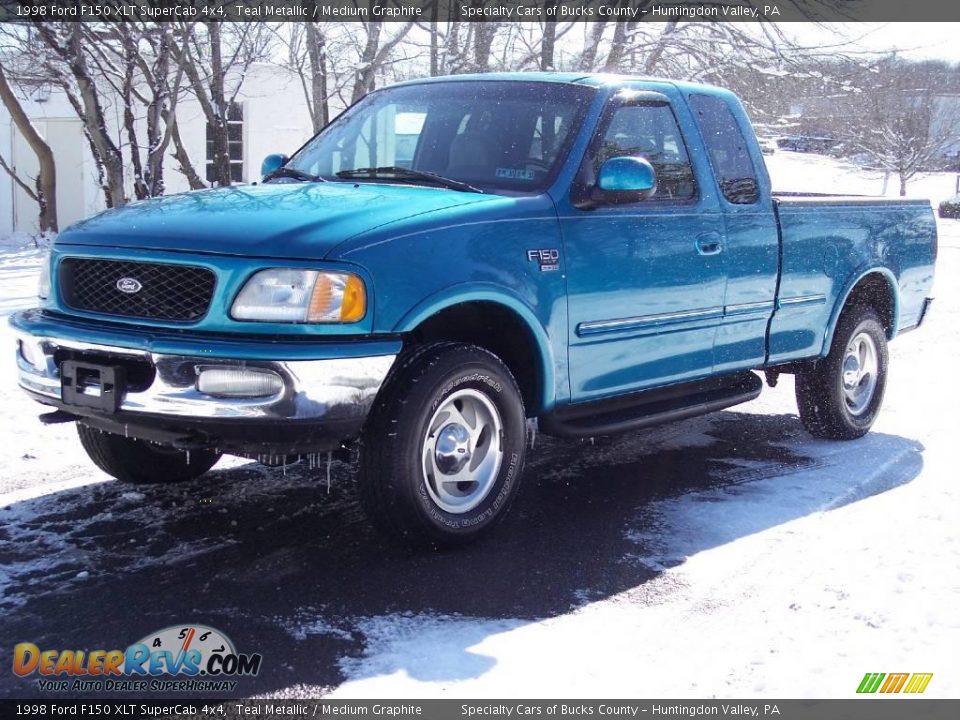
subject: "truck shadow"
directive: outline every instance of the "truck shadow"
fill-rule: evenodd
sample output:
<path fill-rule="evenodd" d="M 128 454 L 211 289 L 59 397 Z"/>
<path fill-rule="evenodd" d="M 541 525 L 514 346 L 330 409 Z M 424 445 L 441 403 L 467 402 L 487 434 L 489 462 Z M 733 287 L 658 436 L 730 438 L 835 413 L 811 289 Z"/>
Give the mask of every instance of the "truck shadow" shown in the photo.
<path fill-rule="evenodd" d="M 579 606 L 639 588 L 694 554 L 804 516 L 832 509 L 910 482 L 921 471 L 923 446 L 911 439 L 875 433 L 851 444 L 811 441 L 795 416 L 725 412 L 595 444 L 537 438 L 529 455 L 525 484 L 512 512 L 489 541 L 455 551 L 415 554 L 373 533 L 355 500 L 350 467 L 334 463 L 329 489 L 324 468 L 302 464 L 282 470 L 251 464 L 211 472 L 205 478 L 177 487 L 132 488 L 115 482 L 97 483 L 0 507 L 0 635 L 7 639 L 0 662 L 10 668 L 12 644 L 29 640 L 42 648 L 122 649 L 151 632 L 178 623 L 202 623 L 222 630 L 241 652 L 260 652 L 265 659 L 259 676 L 241 679 L 234 696 L 276 692 L 302 684 L 314 696 L 337 686 L 344 679 L 402 672 L 422 680 L 455 680 L 482 675 L 496 661 L 468 649 L 486 637 L 538 619 L 565 614 Z M 36 675 L 24 679 L 0 672 L 0 696 L 37 697 Z"/>

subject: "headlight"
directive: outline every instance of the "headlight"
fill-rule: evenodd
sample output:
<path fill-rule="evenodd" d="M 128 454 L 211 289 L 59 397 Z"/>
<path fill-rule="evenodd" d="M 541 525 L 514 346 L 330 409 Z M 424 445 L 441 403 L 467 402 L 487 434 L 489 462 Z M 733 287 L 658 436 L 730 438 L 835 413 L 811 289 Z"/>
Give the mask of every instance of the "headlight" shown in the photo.
<path fill-rule="evenodd" d="M 48 251 L 44 257 L 41 266 L 37 294 L 40 299 L 45 300 L 49 297 L 51 285 L 51 253 Z"/>
<path fill-rule="evenodd" d="M 281 322 L 298 322 L 321 323 L 354 322 L 363 318 L 366 310 L 366 300 L 364 284 L 358 276 L 348 273 L 276 268 L 257 272 L 246 283 L 233 303 L 231 314 L 234 319 Z"/>

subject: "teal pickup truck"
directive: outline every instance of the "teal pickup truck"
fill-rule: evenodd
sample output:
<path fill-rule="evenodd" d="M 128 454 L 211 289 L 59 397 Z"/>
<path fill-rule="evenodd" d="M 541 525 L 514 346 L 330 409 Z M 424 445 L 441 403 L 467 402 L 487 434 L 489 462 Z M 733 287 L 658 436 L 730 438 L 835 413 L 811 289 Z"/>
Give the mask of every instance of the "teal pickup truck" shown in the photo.
<path fill-rule="evenodd" d="M 74 421 L 92 462 L 119 480 L 137 483 L 182 481 L 205 473 L 223 452 L 283 463 L 309 454 L 359 448 L 358 484 L 362 503 L 376 526 L 413 544 L 450 545 L 480 537 L 502 518 L 520 487 L 528 422 L 536 418 L 541 432 L 571 438 L 629 431 L 750 401 L 781 373 L 795 374 L 800 418 L 817 438 L 852 439 L 867 433 L 881 408 L 888 368 L 887 341 L 921 324 L 929 306 L 937 247 L 934 214 L 926 201 L 772 193 L 761 151 L 739 100 L 723 89 L 662 80 L 576 74 L 510 74 L 448 77 L 406 82 L 373 92 L 338 117 L 290 157 L 272 154 L 264 162 L 262 183 L 157 198 L 98 214 L 61 233 L 41 274 L 40 307 L 14 315 L 20 387 L 55 410 L 41 417 L 47 422 Z"/>

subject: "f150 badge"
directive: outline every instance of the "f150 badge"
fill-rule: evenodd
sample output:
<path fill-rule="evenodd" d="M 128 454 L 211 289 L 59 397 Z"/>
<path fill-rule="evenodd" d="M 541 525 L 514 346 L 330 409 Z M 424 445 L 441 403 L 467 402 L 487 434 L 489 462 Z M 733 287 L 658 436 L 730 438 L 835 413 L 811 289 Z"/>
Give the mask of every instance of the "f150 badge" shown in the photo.
<path fill-rule="evenodd" d="M 528 261 L 534 262 L 535 261 L 539 263 L 540 271 L 543 272 L 555 271 L 559 270 L 559 253 L 557 249 L 532 249 L 527 251 L 527 255 Z"/>

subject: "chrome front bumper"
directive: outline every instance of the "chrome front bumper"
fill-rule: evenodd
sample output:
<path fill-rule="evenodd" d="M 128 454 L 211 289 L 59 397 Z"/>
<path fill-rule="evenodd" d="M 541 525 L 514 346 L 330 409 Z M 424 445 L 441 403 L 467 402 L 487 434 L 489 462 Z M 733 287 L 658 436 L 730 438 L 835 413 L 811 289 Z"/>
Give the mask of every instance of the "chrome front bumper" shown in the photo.
<path fill-rule="evenodd" d="M 107 363 L 137 363 L 153 369 L 152 380 L 148 386 L 129 389 L 122 398 L 117 412 L 134 416 L 153 416 L 199 420 L 235 421 L 246 420 L 277 421 L 317 421 L 349 426 L 362 424 L 396 356 L 380 355 L 370 357 L 288 361 L 251 360 L 158 354 L 146 351 L 17 333 L 18 384 L 40 400 L 46 398 L 62 408 L 61 379 L 58 364 L 64 353 Z M 254 369 L 274 373 L 282 379 L 282 388 L 267 397 L 216 397 L 202 393 L 196 388 L 199 371 L 210 368 L 233 369 Z"/>

